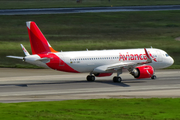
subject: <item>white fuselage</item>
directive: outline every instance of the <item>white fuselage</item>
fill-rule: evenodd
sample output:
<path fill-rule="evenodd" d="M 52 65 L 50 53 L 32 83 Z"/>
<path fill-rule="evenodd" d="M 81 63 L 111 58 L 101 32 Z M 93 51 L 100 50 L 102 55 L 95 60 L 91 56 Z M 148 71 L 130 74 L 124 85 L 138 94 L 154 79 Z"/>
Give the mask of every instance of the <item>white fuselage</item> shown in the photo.
<path fill-rule="evenodd" d="M 147 59 L 144 49 L 119 49 L 115 50 L 105 50 L 85 51 L 77 51 L 69 52 L 60 52 L 54 53 L 55 55 L 59 57 L 60 60 L 58 65 L 62 67 L 65 63 L 66 64 L 75 70 L 79 72 L 91 72 L 96 68 L 100 66 L 117 64 L 122 63 L 136 63 L 145 62 Z M 149 66 L 150 65 L 155 69 L 165 68 L 173 64 L 174 60 L 164 51 L 159 49 L 149 48 L 147 50 L 152 59 L 152 63 L 149 63 Z M 46 65 L 46 63 L 39 62 L 39 64 L 35 59 L 41 58 L 37 55 L 31 55 L 32 59 L 26 59 L 28 60 L 26 62 L 48 68 L 50 67 Z M 65 62 L 61 62 L 61 60 L 63 61 Z M 102 72 L 104 72 L 103 69 Z"/>

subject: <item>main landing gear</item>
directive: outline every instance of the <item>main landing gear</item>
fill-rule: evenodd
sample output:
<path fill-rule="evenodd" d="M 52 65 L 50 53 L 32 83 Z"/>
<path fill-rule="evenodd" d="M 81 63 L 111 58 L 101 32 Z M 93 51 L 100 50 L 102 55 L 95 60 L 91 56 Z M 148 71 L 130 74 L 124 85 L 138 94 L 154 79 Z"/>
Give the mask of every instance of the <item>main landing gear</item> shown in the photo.
<path fill-rule="evenodd" d="M 113 82 L 117 83 L 121 83 L 122 79 L 119 75 L 122 74 L 122 70 L 121 69 L 117 71 L 117 76 L 114 76 L 113 78 Z M 87 81 L 91 82 L 95 81 L 95 77 L 96 76 L 92 75 L 94 73 L 90 73 L 90 75 L 89 75 L 86 77 Z"/>
<path fill-rule="evenodd" d="M 117 76 L 114 76 L 113 78 L 113 82 L 117 83 L 121 83 L 122 79 L 119 75 L 122 74 L 122 69 L 121 69 L 117 71 Z"/>
<path fill-rule="evenodd" d="M 113 78 L 113 82 L 117 83 L 121 83 L 122 79 L 119 75 L 123 72 L 120 70 L 118 71 L 117 72 L 117 76 L 114 76 Z M 88 80 L 86 81 L 93 82 L 95 81 L 95 76 L 91 74 L 89 75 L 88 75 L 86 79 Z M 151 78 L 152 79 L 156 79 L 156 75 L 152 75 Z"/>
<path fill-rule="evenodd" d="M 114 78 L 113 76 L 113 82 L 117 82 L 116 83 L 118 82 L 121 83 L 122 79 L 123 78 L 119 77 L 115 76 Z"/>
<path fill-rule="evenodd" d="M 89 75 L 86 77 L 87 81 L 92 82 L 96 81 L 95 80 L 95 76 L 91 75 Z M 113 76 L 113 82 L 120 83 L 121 83 L 122 80 L 121 77 L 119 77 L 115 76 L 114 78 Z"/>
<path fill-rule="evenodd" d="M 86 81 L 93 82 L 95 81 L 95 76 L 91 75 L 88 75 L 86 79 L 88 80 Z M 119 77 L 115 76 L 114 78 L 113 76 L 113 82 L 115 82 L 118 83 L 116 82 L 121 83 L 122 80 L 121 77 Z"/>
<path fill-rule="evenodd" d="M 95 81 L 95 76 L 91 75 L 88 75 L 86 79 L 87 79 L 87 81 L 91 82 Z"/>

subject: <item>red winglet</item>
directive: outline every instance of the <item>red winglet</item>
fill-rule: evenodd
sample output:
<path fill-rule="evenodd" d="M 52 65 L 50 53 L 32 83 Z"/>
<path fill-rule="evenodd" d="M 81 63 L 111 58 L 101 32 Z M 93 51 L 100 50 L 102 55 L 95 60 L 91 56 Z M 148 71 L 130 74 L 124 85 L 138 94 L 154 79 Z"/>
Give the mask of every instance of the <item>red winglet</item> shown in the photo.
<path fill-rule="evenodd" d="M 144 48 L 146 56 L 147 56 L 147 62 L 150 63 L 152 62 L 152 60 L 149 54 L 146 49 L 147 48 Z"/>

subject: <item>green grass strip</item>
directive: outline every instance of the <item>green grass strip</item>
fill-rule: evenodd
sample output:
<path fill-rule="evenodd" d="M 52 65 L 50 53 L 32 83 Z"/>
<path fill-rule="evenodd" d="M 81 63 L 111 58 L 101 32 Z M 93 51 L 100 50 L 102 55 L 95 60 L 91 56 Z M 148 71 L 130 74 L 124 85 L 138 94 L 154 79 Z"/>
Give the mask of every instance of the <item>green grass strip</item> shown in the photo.
<path fill-rule="evenodd" d="M 29 41 L 28 34 L 25 22 L 30 20 L 35 21 L 48 40 L 51 45 L 55 50 L 60 51 L 71 51 L 86 50 L 87 47 L 90 50 L 110 49 L 143 48 L 147 48 L 151 47 L 162 49 L 168 52 L 170 56 L 174 57 L 175 63 L 169 68 L 180 68 L 180 57 L 179 53 L 180 49 L 180 41 L 174 39 L 180 37 L 180 17 L 179 15 L 180 11 L 151 11 L 146 12 L 128 12 L 106 13 L 95 13 L 73 14 L 40 15 L 11 16 L 0 16 L 0 56 L 1 58 L 0 63 L 0 67 L 23 67 L 32 68 L 32 65 L 26 64 L 19 60 L 10 59 L 5 57 L 7 55 L 15 55 L 24 56 L 23 52 L 20 46 L 21 42 L 25 46 L 30 53 L 31 53 L 30 45 Z"/>
<path fill-rule="evenodd" d="M 43 102 L 9 103 L 1 103 L 0 106 L 0 119 L 3 120 L 59 120 L 179 120 L 180 118 L 179 110 L 180 106 L 180 99 L 178 98 L 153 98 L 149 99 L 102 99 L 80 100 L 73 100 L 53 102 Z"/>

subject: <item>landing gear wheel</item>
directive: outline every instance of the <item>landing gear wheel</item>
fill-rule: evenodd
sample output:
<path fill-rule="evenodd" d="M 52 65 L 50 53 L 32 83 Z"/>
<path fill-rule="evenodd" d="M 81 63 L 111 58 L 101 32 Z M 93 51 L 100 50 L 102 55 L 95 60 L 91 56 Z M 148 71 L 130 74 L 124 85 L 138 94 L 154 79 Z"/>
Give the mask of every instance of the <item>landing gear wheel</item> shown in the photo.
<path fill-rule="evenodd" d="M 116 82 L 121 83 L 122 80 L 121 77 L 114 76 L 116 77 L 113 78 L 113 82 Z"/>
<path fill-rule="evenodd" d="M 150 78 L 152 79 L 156 79 L 156 75 L 154 75 Z"/>
<path fill-rule="evenodd" d="M 86 80 L 91 82 L 95 81 L 95 76 L 89 75 L 88 75 L 86 79 L 88 79 Z"/>

